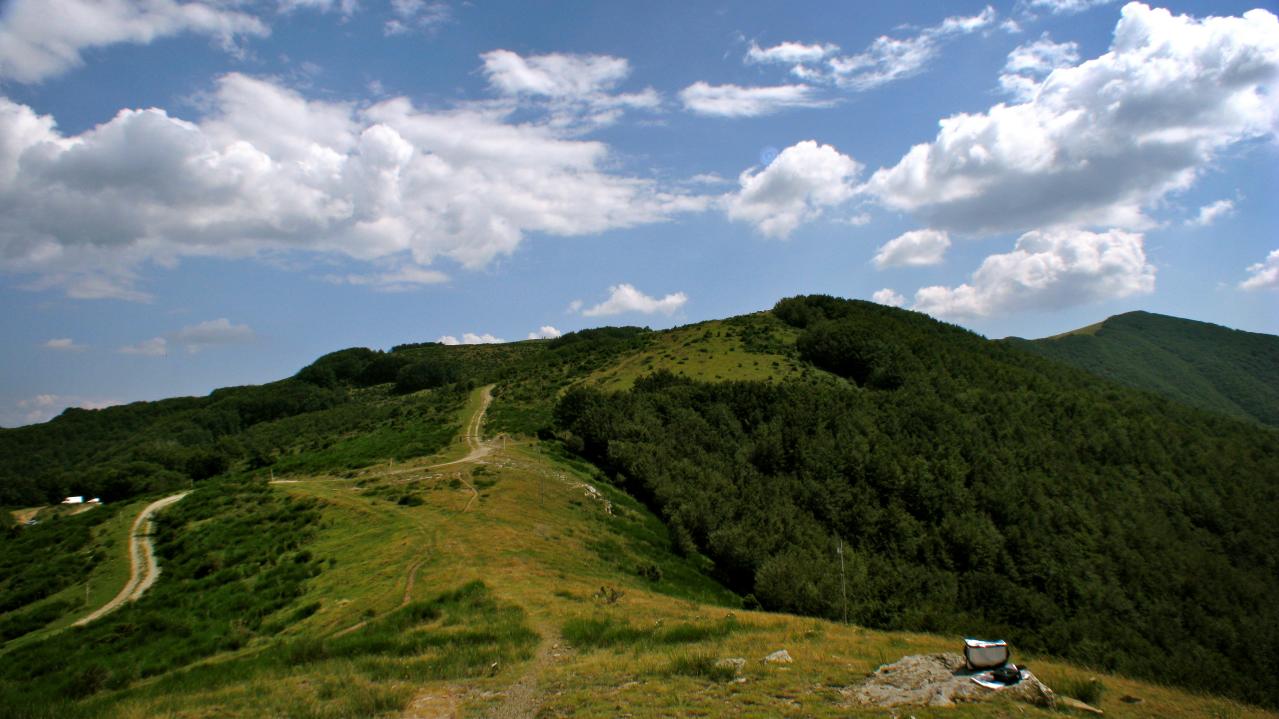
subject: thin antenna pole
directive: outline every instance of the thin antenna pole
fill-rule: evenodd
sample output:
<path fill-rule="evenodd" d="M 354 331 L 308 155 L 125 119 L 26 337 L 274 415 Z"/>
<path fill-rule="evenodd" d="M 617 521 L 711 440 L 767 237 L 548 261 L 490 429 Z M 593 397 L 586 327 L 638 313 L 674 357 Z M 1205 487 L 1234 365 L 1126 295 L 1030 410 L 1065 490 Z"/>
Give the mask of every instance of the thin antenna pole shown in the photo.
<path fill-rule="evenodd" d="M 837 551 L 840 559 L 841 589 L 843 604 L 843 620 L 846 625 L 848 622 L 848 613 L 846 583 L 844 556 L 841 537 L 838 542 Z"/>

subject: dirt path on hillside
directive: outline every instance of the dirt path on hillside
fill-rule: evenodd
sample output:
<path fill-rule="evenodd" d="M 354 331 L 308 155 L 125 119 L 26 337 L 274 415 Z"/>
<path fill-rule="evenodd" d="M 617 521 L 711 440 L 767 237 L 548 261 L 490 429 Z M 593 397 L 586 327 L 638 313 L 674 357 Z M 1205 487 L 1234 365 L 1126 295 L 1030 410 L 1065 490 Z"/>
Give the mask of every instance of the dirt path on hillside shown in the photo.
<path fill-rule="evenodd" d="M 484 442 L 482 436 L 483 423 L 487 410 L 493 399 L 492 394 L 493 384 L 482 388 L 481 404 L 478 410 L 470 416 L 463 430 L 462 438 L 469 451 L 467 455 L 459 459 L 432 465 L 418 466 L 411 466 L 401 469 L 395 469 L 358 477 L 358 479 L 382 479 L 405 474 L 415 474 L 439 468 L 449 467 L 460 464 L 475 462 L 488 457 L 494 450 L 493 444 Z M 271 479 L 270 484 L 289 484 L 307 482 L 351 482 L 353 477 L 331 477 L 327 478 L 283 479 Z M 415 481 L 414 477 L 404 481 Z"/>
<path fill-rule="evenodd" d="M 401 609 L 408 605 L 411 601 L 417 573 L 428 557 L 424 555 L 411 565 L 408 571 L 406 583 L 401 602 L 395 609 Z M 332 638 L 338 638 L 362 629 L 377 616 L 369 619 L 362 620 L 331 635 Z"/>
<path fill-rule="evenodd" d="M 93 621 L 113 611 L 126 602 L 136 600 L 154 584 L 160 572 L 155 556 L 153 543 L 150 536 L 153 526 L 152 515 L 186 496 L 190 492 L 184 492 L 155 501 L 145 507 L 136 517 L 131 527 L 129 547 L 130 557 L 130 578 L 122 590 L 109 602 L 87 616 L 75 622 L 73 626 L 80 626 Z"/>
<path fill-rule="evenodd" d="M 517 680 L 500 693 L 502 700 L 482 715 L 486 719 L 526 719 L 536 716 L 542 705 L 546 692 L 542 679 L 548 667 L 564 656 L 560 636 L 553 627 L 541 627 L 542 639 L 535 654 Z M 467 700 L 476 698 L 475 690 L 456 684 L 449 684 L 426 689 L 412 699 L 401 714 L 401 719 L 458 719 L 463 716 L 463 705 Z M 485 698 L 492 697 L 493 693 L 485 691 L 480 696 Z"/>
<path fill-rule="evenodd" d="M 541 707 L 544 694 L 540 687 L 542 675 L 558 656 L 561 645 L 560 635 L 553 627 L 542 627 L 542 638 L 535 655 L 529 663 L 521 677 L 505 690 L 502 702 L 484 715 L 490 719 L 523 719 L 536 716 Z"/>
<path fill-rule="evenodd" d="M 493 385 L 483 387 L 481 406 L 468 422 L 464 432 L 463 438 L 470 451 L 465 457 L 452 461 L 428 466 L 422 469 L 432 469 L 476 461 L 489 455 L 492 451 L 492 445 L 482 442 L 482 428 L 485 415 L 488 408 L 492 401 L 492 393 Z"/>

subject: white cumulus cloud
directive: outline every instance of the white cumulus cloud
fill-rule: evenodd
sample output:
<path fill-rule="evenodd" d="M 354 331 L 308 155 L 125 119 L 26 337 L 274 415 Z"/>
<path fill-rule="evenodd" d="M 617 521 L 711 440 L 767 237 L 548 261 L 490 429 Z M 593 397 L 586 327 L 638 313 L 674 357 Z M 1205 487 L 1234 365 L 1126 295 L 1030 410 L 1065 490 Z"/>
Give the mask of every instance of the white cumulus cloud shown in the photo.
<path fill-rule="evenodd" d="M 175 332 L 145 340 L 135 344 L 120 347 L 118 351 L 124 354 L 147 356 L 166 356 L 170 346 L 180 346 L 190 354 L 195 354 L 211 347 L 248 343 L 256 340 L 256 335 L 247 324 L 234 324 L 224 317 L 183 327 Z"/>
<path fill-rule="evenodd" d="M 1038 40 L 1018 46 L 1007 57 L 1004 70 L 1011 73 L 1027 73 L 1035 75 L 1046 75 L 1056 68 L 1072 66 L 1079 62 L 1078 45 L 1074 42 L 1057 43 L 1052 40 L 1048 33 L 1044 33 Z"/>
<path fill-rule="evenodd" d="M 128 345 L 120 347 L 118 351 L 123 354 L 147 356 L 163 356 L 167 355 L 168 349 L 168 341 L 163 337 L 155 337 L 150 339 L 142 341 L 133 345 Z"/>
<path fill-rule="evenodd" d="M 810 63 L 816 63 L 835 53 L 840 49 L 837 45 L 826 43 L 807 44 L 789 41 L 767 48 L 761 48 L 753 41 L 744 59 L 749 64 L 784 64 L 788 65 Z"/>
<path fill-rule="evenodd" d="M 554 97 L 583 97 L 611 89 L 630 74 L 629 63 L 623 58 L 600 55 L 581 55 L 556 53 L 525 57 L 509 50 L 497 49 L 483 54 L 484 71 L 493 87 L 503 93 L 513 95 L 524 94 Z"/>
<path fill-rule="evenodd" d="M 1239 288 L 1246 290 L 1268 289 L 1272 290 L 1279 289 L 1279 249 L 1270 252 L 1264 261 L 1251 265 L 1246 269 L 1251 275 L 1241 282 Z"/>
<path fill-rule="evenodd" d="M 40 394 L 33 397 L 19 400 L 0 416 L 3 420 L 5 426 L 14 426 L 44 422 L 54 418 L 67 408 L 73 407 L 83 409 L 100 409 L 121 404 L 119 400 L 99 398 L 88 398 L 74 395 Z"/>
<path fill-rule="evenodd" d="M 874 262 L 877 268 L 908 266 L 926 266 L 942 263 L 945 252 L 950 245 L 950 240 L 947 232 L 930 229 L 907 231 L 880 247 L 874 257 Z"/>
<path fill-rule="evenodd" d="M 256 17 L 231 9 L 221 2 L 180 2 L 168 0 L 11 0 L 0 9 L 0 77 L 32 84 L 83 65 L 82 51 L 120 43 L 147 44 L 159 38 L 191 33 L 209 36 L 226 48 L 233 49 L 239 37 L 269 35 L 269 28 Z"/>
<path fill-rule="evenodd" d="M 852 158 L 842 154 L 832 146 L 809 140 L 800 142 L 785 149 L 766 167 L 746 169 L 739 177 L 740 190 L 724 197 L 723 204 L 729 219 L 752 223 L 765 237 L 786 238 L 801 224 L 819 217 L 824 209 L 842 204 L 854 195 L 856 178 L 862 166 Z"/>
<path fill-rule="evenodd" d="M 72 338 L 54 338 L 43 343 L 43 347 L 57 351 L 70 352 L 81 352 L 88 348 L 85 345 L 77 343 Z"/>
<path fill-rule="evenodd" d="M 536 104 L 547 111 L 552 125 L 567 128 L 589 128 L 613 124 L 627 109 L 658 110 L 661 105 L 661 97 L 652 87 L 629 93 L 613 91 L 631 72 L 629 62 L 624 58 L 602 55 L 554 53 L 524 57 L 510 50 L 499 49 L 482 54 L 483 70 L 492 88 L 500 94 L 527 104 Z"/>
<path fill-rule="evenodd" d="M 678 213 L 705 209 L 708 200 L 610 171 L 610 150 L 604 143 L 569 139 L 547 125 L 507 123 L 502 113 L 471 108 L 426 111 L 399 97 L 365 107 L 310 99 L 274 82 L 233 73 L 218 79 L 207 116 L 197 123 L 177 118 L 160 109 L 123 110 L 104 123 L 73 136 L 58 132 L 53 118 L 2 97 L 0 103 L 0 270 L 31 277 L 29 288 L 61 288 L 72 297 L 146 299 L 136 285 L 139 268 L 149 263 L 171 266 L 185 257 L 237 258 L 304 252 L 375 262 L 382 273 L 413 267 L 391 284 L 403 288 L 437 278 L 421 271 L 441 257 L 475 269 L 515 249 L 529 232 L 571 237 L 666 220 Z"/>
<path fill-rule="evenodd" d="M 562 336 L 562 332 L 553 326 L 545 325 L 540 327 L 537 331 L 528 333 L 527 339 L 533 340 L 536 339 L 553 339 Z"/>
<path fill-rule="evenodd" d="M 987 256 L 968 282 L 955 287 L 933 286 L 917 290 L 913 308 L 940 317 L 972 318 L 1037 308 L 1057 308 L 1124 297 L 1154 291 L 1155 268 L 1146 261 L 1141 234 L 1115 230 L 1099 233 L 1070 228 L 1057 229 L 1028 232 L 1019 237 L 1012 252 Z"/>
<path fill-rule="evenodd" d="M 1193 218 L 1187 220 L 1186 224 L 1194 226 L 1205 227 L 1212 224 L 1217 220 L 1231 215 L 1235 210 L 1235 206 L 1233 201 L 1228 199 L 1223 199 L 1211 203 L 1200 208 L 1197 215 Z"/>
<path fill-rule="evenodd" d="M 659 299 L 646 295 L 630 284 L 623 283 L 609 288 L 609 297 L 598 305 L 580 310 L 582 315 L 590 317 L 608 316 L 626 313 L 654 314 L 658 313 L 670 315 L 686 304 L 688 298 L 684 292 L 670 293 Z M 582 307 L 579 301 L 578 308 Z"/>
<path fill-rule="evenodd" d="M 901 307 L 906 303 L 906 298 L 890 288 L 884 288 L 877 291 L 872 294 L 872 300 L 877 303 L 894 307 Z"/>
<path fill-rule="evenodd" d="M 180 328 L 173 336 L 174 342 L 183 346 L 188 352 L 193 354 L 207 348 L 215 346 L 247 343 L 255 340 L 255 334 L 247 324 L 234 324 L 224 317 Z"/>
<path fill-rule="evenodd" d="M 414 266 L 404 266 L 391 271 L 363 274 L 327 275 L 323 279 L 334 284 L 347 284 L 357 286 L 366 286 L 380 292 L 403 292 L 415 290 L 427 285 L 439 284 L 448 281 L 448 275 L 442 272 Z"/>
<path fill-rule="evenodd" d="M 1075 66 L 1054 69 L 1023 104 L 997 104 L 985 113 L 955 115 L 943 120 L 935 141 L 913 147 L 895 166 L 876 171 L 866 188 L 888 207 L 917 213 L 932 227 L 968 232 L 1016 231 L 1065 224 L 1139 229 L 1153 223 L 1143 212 L 1171 192 L 1187 188 L 1222 149 L 1247 139 L 1273 136 L 1279 119 L 1279 18 L 1264 10 L 1253 10 L 1240 17 L 1191 18 L 1132 2 L 1123 8 L 1109 53 Z"/>
<path fill-rule="evenodd" d="M 460 340 L 455 336 L 449 335 L 442 336 L 436 341 L 445 345 L 465 345 L 502 343 L 504 340 L 489 333 L 480 334 L 467 332 L 463 334 Z"/>
<path fill-rule="evenodd" d="M 1046 32 L 1038 40 L 1018 46 L 1008 55 L 1003 72 L 1000 77 L 1000 84 L 1004 91 L 1019 101 L 1031 100 L 1038 89 L 1043 77 L 1056 68 L 1073 66 L 1079 62 L 1078 46 L 1075 42 L 1055 43 Z"/>
<path fill-rule="evenodd" d="M 429 2 L 425 0 L 391 0 L 391 7 L 394 17 L 384 23 L 384 33 L 388 35 L 401 35 L 414 32 L 430 32 L 451 19 L 452 13 L 450 6 L 443 2 Z M 343 0 L 348 3 L 355 0 Z"/>
<path fill-rule="evenodd" d="M 322 12 L 330 12 L 336 10 L 346 17 L 355 13 L 359 8 L 359 0 L 277 0 L 277 7 L 281 13 L 288 13 L 298 10 L 310 10 Z M 420 0 L 392 0 L 392 6 L 397 5 L 403 2 L 420 2 Z"/>
<path fill-rule="evenodd" d="M 951 37 L 968 34 L 991 27 L 997 19 L 997 12 L 988 5 L 981 13 L 971 16 L 951 16 L 937 25 L 926 28 L 913 35 L 900 38 L 880 36 L 863 51 L 854 55 L 830 57 L 826 62 L 826 77 L 843 87 L 858 91 L 864 91 L 919 74 L 938 56 L 942 42 Z"/>
<path fill-rule="evenodd" d="M 808 85 L 792 85 L 745 87 L 731 84 L 713 85 L 700 81 L 687 87 L 680 92 L 680 99 L 687 110 L 700 115 L 724 117 L 752 117 L 770 114 L 789 108 L 806 108 L 831 106 L 832 101 L 821 97 L 816 89 Z"/>
<path fill-rule="evenodd" d="M 987 29 L 995 25 L 997 14 L 993 7 L 988 6 L 974 16 L 949 16 L 936 25 L 918 29 L 901 37 L 880 36 L 862 51 L 854 54 L 840 54 L 839 46 L 829 43 L 805 43 L 790 41 L 766 48 L 752 42 L 743 60 L 746 64 L 773 64 L 790 65 L 790 74 L 804 82 L 831 85 L 854 91 L 864 91 L 919 74 L 940 54 L 941 47 L 948 39 Z M 704 95 L 708 87 L 700 88 Z M 730 84 L 722 88 L 736 88 Z"/>
<path fill-rule="evenodd" d="M 1092 8 L 1116 2 L 1118 0 L 1028 0 L 1025 6 L 1031 9 L 1046 10 L 1053 14 L 1059 15 L 1079 13 Z"/>

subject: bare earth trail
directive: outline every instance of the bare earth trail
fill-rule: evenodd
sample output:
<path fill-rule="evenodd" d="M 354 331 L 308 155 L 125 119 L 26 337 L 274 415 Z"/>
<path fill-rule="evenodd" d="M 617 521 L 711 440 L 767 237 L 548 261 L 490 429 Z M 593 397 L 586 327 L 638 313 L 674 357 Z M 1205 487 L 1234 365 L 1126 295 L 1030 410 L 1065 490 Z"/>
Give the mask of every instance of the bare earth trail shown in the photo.
<path fill-rule="evenodd" d="M 543 702 L 543 692 L 540 687 L 542 675 L 559 655 L 555 652 L 561 648 L 558 631 L 549 625 L 539 627 L 542 638 L 535 655 L 521 677 L 505 690 L 503 700 L 486 715 L 489 719 L 524 719 L 537 716 Z"/>
<path fill-rule="evenodd" d="M 423 469 L 433 469 L 461 464 L 474 462 L 488 456 L 493 450 L 492 445 L 483 443 L 481 432 L 485 414 L 492 401 L 492 385 L 482 388 L 481 405 L 468 422 L 463 435 L 463 439 L 470 451 L 465 457 L 448 462 L 428 466 Z"/>
<path fill-rule="evenodd" d="M 81 626 L 93 621 L 113 611 L 126 602 L 138 599 L 152 586 L 158 577 L 160 570 L 155 558 L 154 548 L 150 535 L 153 526 L 152 515 L 184 498 L 190 492 L 182 492 L 156 501 L 145 507 L 135 518 L 130 533 L 130 578 L 121 591 L 110 601 L 92 613 L 75 622 L 73 626 Z"/>
<path fill-rule="evenodd" d="M 562 644 L 556 627 L 547 624 L 538 626 L 542 638 L 534 655 L 519 677 L 503 691 L 501 701 L 490 708 L 486 715 L 501 719 L 535 716 L 543 701 L 542 677 L 545 671 L 561 654 Z M 426 472 L 483 462 L 493 456 L 498 446 L 491 440 L 485 443 L 482 432 L 485 416 L 493 398 L 491 385 L 482 388 L 479 406 L 468 419 L 462 433 L 462 439 L 469 452 L 462 458 L 441 463 L 376 473 L 368 478 L 383 479 L 398 475 L 418 475 L 402 481 L 420 481 Z M 418 694 L 408 705 L 402 715 L 407 719 L 440 719 L 459 716 L 469 693 L 460 686 L 433 686 Z M 424 552 L 407 568 L 403 594 L 397 608 L 402 608 L 411 602 L 417 573 L 431 556 Z M 471 494 L 460 514 L 468 513 L 479 499 L 479 491 L 468 479 L 465 472 L 456 472 L 456 476 Z M 337 631 L 329 636 L 336 638 L 359 631 L 377 617 L 369 617 Z M 309 479 L 305 480 L 276 480 L 272 483 L 289 483 L 344 480 Z M 512 465 L 509 459 L 498 464 Z M 436 479 L 445 475 L 437 474 L 430 477 Z"/>
<path fill-rule="evenodd" d="M 470 451 L 465 457 L 448 462 L 427 466 L 422 470 L 429 470 L 476 462 L 489 456 L 493 450 L 492 444 L 482 442 L 482 428 L 485 415 L 493 399 L 492 394 L 493 385 L 485 386 L 482 390 L 480 407 L 472 416 L 468 422 L 463 434 L 463 439 Z M 463 474 L 459 473 L 458 478 L 467 488 L 471 492 L 471 496 L 464 508 L 463 512 L 469 511 L 474 502 L 478 499 L 479 492 Z"/>
<path fill-rule="evenodd" d="M 534 656 L 520 677 L 504 691 L 502 701 L 485 715 L 497 719 L 514 719 L 534 716 L 542 704 L 542 693 L 539 689 L 541 676 L 553 660 L 554 652 L 560 648 L 557 630 L 549 625 L 539 627 L 542 638 Z M 465 693 L 458 688 L 437 688 L 419 694 L 408 706 L 403 715 L 406 719 L 450 718 L 459 716 L 459 706 Z M 470 450 L 466 456 L 460 459 L 421 468 L 431 470 L 463 464 L 480 462 L 493 454 L 495 447 L 493 441 L 485 443 L 482 437 L 482 430 L 485 414 L 492 401 L 492 385 L 483 388 L 481 405 L 468 422 L 462 437 Z M 467 513 L 479 497 L 478 491 L 462 472 L 458 477 L 472 494 L 462 511 Z M 412 585 L 412 575 L 420 563 L 410 571 L 409 586 L 406 590 L 406 601 Z"/>
<path fill-rule="evenodd" d="M 483 443 L 481 431 L 485 414 L 492 401 L 492 385 L 482 388 L 480 407 L 468 420 L 462 436 L 464 442 L 470 451 L 465 457 L 449 462 L 379 475 L 384 476 L 406 472 L 418 472 L 478 461 L 488 456 L 492 452 L 492 447 Z M 408 568 L 403 596 L 398 608 L 402 608 L 410 603 L 417 573 L 428 557 L 423 555 Z M 472 494 L 462 511 L 467 512 L 478 498 L 478 491 L 461 472 L 457 476 Z M 367 625 L 370 619 L 364 619 L 333 634 L 335 638 L 355 632 Z M 276 480 L 272 483 L 284 483 L 297 482 L 301 480 Z"/>

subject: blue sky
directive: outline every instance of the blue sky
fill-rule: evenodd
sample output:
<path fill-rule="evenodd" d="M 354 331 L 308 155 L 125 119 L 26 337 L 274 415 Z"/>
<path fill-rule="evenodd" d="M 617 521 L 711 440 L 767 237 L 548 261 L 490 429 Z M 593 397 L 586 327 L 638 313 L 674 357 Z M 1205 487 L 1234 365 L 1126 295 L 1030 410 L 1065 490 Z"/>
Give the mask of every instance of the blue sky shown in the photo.
<path fill-rule="evenodd" d="M 1279 334 L 1279 151 L 1279 23 L 1274 2 L 1175 2 L 1162 6 L 1088 0 L 895 3 L 452 3 L 421 0 L 7 0 L 0 12 L 0 426 L 47 420 L 67 406 L 93 407 L 279 379 L 335 348 L 427 341 L 519 340 L 613 323 L 665 327 L 759 310 L 790 294 L 821 292 L 911 307 L 992 337 L 1050 335 L 1137 308 Z"/>

